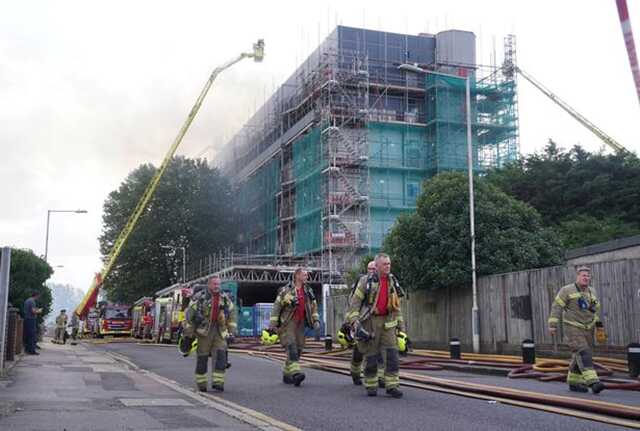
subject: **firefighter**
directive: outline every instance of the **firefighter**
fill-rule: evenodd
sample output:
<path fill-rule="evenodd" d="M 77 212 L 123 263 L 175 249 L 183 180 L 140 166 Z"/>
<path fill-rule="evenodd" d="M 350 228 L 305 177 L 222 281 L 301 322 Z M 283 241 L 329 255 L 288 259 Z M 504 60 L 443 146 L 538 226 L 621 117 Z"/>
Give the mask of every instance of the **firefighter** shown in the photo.
<path fill-rule="evenodd" d="M 55 337 L 54 342 L 58 344 L 65 344 L 65 336 L 67 321 L 66 309 L 61 309 L 59 314 L 56 318 L 56 324 Z"/>
<path fill-rule="evenodd" d="M 353 348 L 350 369 L 352 380 L 354 385 L 362 385 L 362 366 L 364 357 L 358 349 L 357 343 L 354 343 L 350 333 L 349 325 L 345 322 L 340 331 L 343 337 L 350 339 L 353 344 Z M 378 383 L 379 387 L 384 388 L 384 359 L 383 355 L 378 355 Z M 367 277 L 375 277 L 376 271 L 375 261 L 370 261 L 367 265 Z M 353 287 L 348 300 L 350 301 L 357 287 L 358 282 L 357 281 Z M 340 334 L 338 336 L 340 339 Z"/>
<path fill-rule="evenodd" d="M 77 344 L 77 339 L 79 328 L 79 320 L 78 316 L 74 311 L 71 316 L 69 327 L 71 327 L 71 337 L 72 341 L 71 342 L 72 346 Z"/>
<path fill-rule="evenodd" d="M 590 268 L 580 266 L 577 270 L 576 282 L 565 286 L 560 289 L 553 302 L 548 322 L 550 335 L 556 335 L 560 318 L 563 322 L 563 331 L 567 339 L 572 352 L 572 359 L 568 369 L 567 381 L 570 391 L 587 393 L 589 387 L 595 395 L 604 389 L 604 385 L 600 382 L 593 365 L 594 327 L 599 320 L 599 312 L 601 305 L 597 298 L 593 289 L 589 286 L 591 279 Z"/>
<path fill-rule="evenodd" d="M 227 349 L 228 343 L 232 342 L 237 328 L 234 304 L 229 295 L 220 290 L 221 281 L 219 277 L 215 276 L 209 279 L 206 289 L 202 289 L 192 296 L 190 304 L 186 311 L 185 316 L 183 338 L 185 345 L 191 346 L 192 342 L 197 338 L 197 356 L 195 374 L 195 379 L 198 390 L 206 393 L 208 382 L 207 369 L 208 357 L 212 356 L 212 389 L 220 392 L 224 391 L 225 371 L 227 364 Z"/>
<path fill-rule="evenodd" d="M 271 314 L 269 331 L 277 331 L 282 345 L 285 349 L 287 356 L 283 370 L 283 383 L 299 386 L 305 378 L 305 374 L 301 371 L 299 359 L 305 344 L 305 326 L 314 328 L 317 332 L 320 328 L 319 316 L 315 296 L 311 288 L 305 284 L 309 274 L 302 268 L 297 268 L 293 275 L 293 282 L 279 289 Z"/>
<path fill-rule="evenodd" d="M 378 383 L 377 373 L 378 365 L 378 356 L 383 354 L 385 359 L 384 382 L 387 394 L 395 398 L 401 398 L 403 394 L 399 389 L 399 355 L 397 338 L 396 333 L 404 330 L 404 324 L 400 309 L 400 298 L 402 291 L 397 280 L 391 272 L 391 261 L 388 255 L 382 253 L 377 255 L 375 259 L 376 271 L 375 277 L 364 276 L 360 278 L 355 291 L 351 299 L 349 310 L 346 319 L 352 327 L 357 341 L 358 349 L 365 357 L 364 384 L 368 396 L 376 396 Z"/>

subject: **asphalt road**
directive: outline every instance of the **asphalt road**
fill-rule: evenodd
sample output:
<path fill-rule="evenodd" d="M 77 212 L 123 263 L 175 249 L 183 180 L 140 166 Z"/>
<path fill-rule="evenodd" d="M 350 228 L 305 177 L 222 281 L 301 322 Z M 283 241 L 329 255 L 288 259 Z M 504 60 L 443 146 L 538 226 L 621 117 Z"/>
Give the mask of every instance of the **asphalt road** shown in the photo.
<path fill-rule="evenodd" d="M 551 430 L 576 430 L 584 431 L 619 430 L 624 428 L 570 417 L 480 400 L 416 389 L 402 388 L 405 396 L 399 400 L 387 397 L 381 389 L 377 398 L 366 397 L 363 387 L 353 386 L 349 377 L 316 370 L 305 369 L 307 378 L 299 389 L 282 383 L 280 364 L 266 359 L 231 353 L 230 358 L 232 366 L 227 372 L 225 391 L 221 396 L 225 399 L 261 412 L 277 419 L 306 430 L 343 430 L 356 431 L 391 430 L 395 431 L 428 430 L 473 430 L 477 429 L 530 431 Z M 187 386 L 193 387 L 194 357 L 183 358 L 174 347 L 148 345 L 144 346 L 131 343 L 95 345 L 94 349 L 106 349 L 126 356 L 141 368 L 149 370 Z"/>

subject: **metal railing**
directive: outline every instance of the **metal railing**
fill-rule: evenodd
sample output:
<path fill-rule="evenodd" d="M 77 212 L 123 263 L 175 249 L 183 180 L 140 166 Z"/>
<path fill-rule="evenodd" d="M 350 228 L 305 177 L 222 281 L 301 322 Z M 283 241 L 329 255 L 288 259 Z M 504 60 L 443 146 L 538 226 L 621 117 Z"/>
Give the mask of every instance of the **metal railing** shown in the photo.
<path fill-rule="evenodd" d="M 295 267 L 300 266 L 305 267 L 320 268 L 321 262 L 320 257 L 310 256 L 300 257 L 292 256 L 267 254 L 261 255 L 236 253 L 228 250 L 220 253 L 216 253 L 205 256 L 190 263 L 187 268 L 186 280 L 191 281 L 219 272 L 227 268 L 241 266 L 252 266 L 256 267 L 267 266 Z"/>

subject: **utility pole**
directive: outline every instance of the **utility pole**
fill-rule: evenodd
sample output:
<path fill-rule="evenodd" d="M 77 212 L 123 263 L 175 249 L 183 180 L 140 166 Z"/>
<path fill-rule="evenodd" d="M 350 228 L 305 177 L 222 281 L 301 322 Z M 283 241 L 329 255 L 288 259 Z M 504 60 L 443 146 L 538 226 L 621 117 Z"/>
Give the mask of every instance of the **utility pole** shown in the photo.
<path fill-rule="evenodd" d="M 470 230 L 471 252 L 472 288 L 473 301 L 472 310 L 472 340 L 474 353 L 479 353 L 480 348 L 479 321 L 479 313 L 477 297 L 476 262 L 475 247 L 475 220 L 473 172 L 473 154 L 472 137 L 471 114 L 471 106 L 470 77 L 467 73 L 466 82 L 466 109 L 467 141 L 468 175 L 469 197 Z"/>
<path fill-rule="evenodd" d="M 11 248 L 7 247 L 3 247 L 1 252 L 0 263 L 0 376 L 4 375 L 5 359 L 5 349 L 7 325 L 8 293 L 9 287 L 9 274 L 10 268 Z"/>
<path fill-rule="evenodd" d="M 475 222 L 473 170 L 473 154 L 472 135 L 471 112 L 471 93 L 470 86 L 471 78 L 468 72 L 466 78 L 458 76 L 437 72 L 424 69 L 412 64 L 401 64 L 397 69 L 407 72 L 438 75 L 445 77 L 456 79 L 465 79 L 466 124 L 467 154 L 468 179 L 469 193 L 470 231 L 471 260 L 472 282 L 472 294 L 473 298 L 472 311 L 472 340 L 474 353 L 478 353 L 480 349 L 479 312 L 477 297 L 476 258 L 475 251 Z"/>
<path fill-rule="evenodd" d="M 164 249 L 168 249 L 172 251 L 170 252 L 174 254 L 176 250 L 179 249 L 182 251 L 182 268 L 183 272 L 182 283 L 186 283 L 186 254 L 185 247 L 174 246 L 168 245 L 161 245 L 160 247 Z"/>

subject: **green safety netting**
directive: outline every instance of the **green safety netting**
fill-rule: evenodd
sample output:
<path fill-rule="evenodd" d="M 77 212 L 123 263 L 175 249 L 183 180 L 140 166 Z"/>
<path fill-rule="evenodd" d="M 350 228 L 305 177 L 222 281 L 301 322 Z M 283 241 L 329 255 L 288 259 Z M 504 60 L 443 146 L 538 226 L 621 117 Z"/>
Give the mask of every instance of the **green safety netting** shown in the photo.
<path fill-rule="evenodd" d="M 425 79 L 425 111 L 426 125 L 404 124 L 385 122 L 369 122 L 367 126 L 368 172 L 366 179 L 368 191 L 370 211 L 369 226 L 372 250 L 380 247 L 384 236 L 400 213 L 413 209 L 423 181 L 439 172 L 467 169 L 466 84 L 465 79 L 439 74 L 426 74 Z M 489 80 L 477 82 L 473 73 L 471 79 L 471 115 L 474 170 L 480 172 L 516 159 L 518 155 L 517 95 L 514 81 Z M 322 246 L 321 210 L 326 189 L 323 185 L 322 170 L 328 166 L 323 150 L 322 127 L 318 126 L 292 144 L 293 177 L 295 184 L 295 214 L 294 253 L 304 254 L 320 250 Z M 263 166 L 242 185 L 240 192 L 240 209 L 243 220 L 244 242 L 256 253 L 275 253 L 276 247 L 278 217 L 276 196 L 280 189 L 280 164 L 277 158 Z"/>
<path fill-rule="evenodd" d="M 276 157 L 261 167 L 243 183 L 241 184 L 238 196 L 243 239 L 256 254 L 272 254 L 276 252 L 276 247 L 278 216 L 276 195 L 280 189 L 280 161 Z"/>
<path fill-rule="evenodd" d="M 481 82 L 475 82 L 475 74 L 471 74 L 470 83 L 470 107 L 472 131 L 472 141 L 474 170 L 483 171 L 490 167 L 501 166 L 508 161 L 515 160 L 518 154 L 517 143 L 517 117 L 515 83 L 511 81 L 498 82 L 489 80 Z M 449 170 L 467 170 L 467 135 L 466 78 L 430 73 L 425 76 L 425 107 L 427 123 L 427 142 L 433 151 L 427 167 L 430 175 Z"/>
<path fill-rule="evenodd" d="M 322 150 L 320 128 L 316 127 L 306 135 L 292 144 L 293 170 L 295 185 L 295 213 L 294 254 L 303 254 L 317 250 L 321 247 L 321 209 L 322 205 L 321 184 L 321 172 L 326 163 L 322 158 Z"/>
<path fill-rule="evenodd" d="M 426 178 L 426 169 L 429 158 L 430 150 L 426 143 L 426 128 L 422 126 L 376 122 L 369 122 L 368 127 L 369 161 L 369 203 L 372 208 L 404 209 L 415 207 L 415 202 L 421 183 Z"/>

